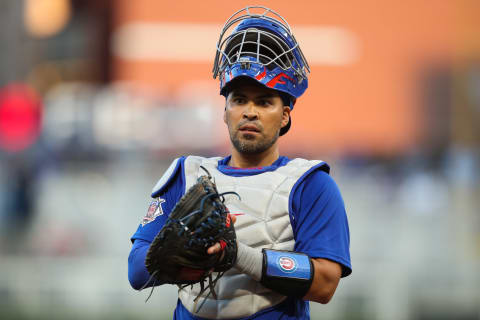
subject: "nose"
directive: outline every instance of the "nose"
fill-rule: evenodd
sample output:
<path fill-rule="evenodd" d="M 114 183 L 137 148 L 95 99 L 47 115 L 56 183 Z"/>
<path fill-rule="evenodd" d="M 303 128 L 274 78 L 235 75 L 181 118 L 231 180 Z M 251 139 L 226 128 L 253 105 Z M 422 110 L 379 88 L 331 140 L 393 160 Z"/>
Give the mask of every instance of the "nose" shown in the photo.
<path fill-rule="evenodd" d="M 258 115 L 257 110 L 254 103 L 251 100 L 250 102 L 246 104 L 243 114 L 243 118 L 250 120 L 254 120 L 258 119 Z"/>

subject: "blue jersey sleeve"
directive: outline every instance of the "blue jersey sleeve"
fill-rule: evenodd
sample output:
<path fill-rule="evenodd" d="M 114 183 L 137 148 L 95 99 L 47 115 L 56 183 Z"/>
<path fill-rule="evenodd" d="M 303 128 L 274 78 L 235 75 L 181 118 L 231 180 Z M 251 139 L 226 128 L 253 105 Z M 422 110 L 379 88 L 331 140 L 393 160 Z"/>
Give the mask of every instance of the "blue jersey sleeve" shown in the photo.
<path fill-rule="evenodd" d="M 147 253 L 150 246 L 150 242 L 142 241 L 144 240 L 136 239 L 133 245 L 128 258 L 128 278 L 131 285 L 134 289 L 139 290 L 143 287 L 148 287 L 153 284 L 145 285 L 150 278 L 150 275 L 145 265 L 145 258 Z"/>
<path fill-rule="evenodd" d="M 185 185 L 185 180 L 183 172 L 183 164 L 184 158 L 179 158 L 173 167 L 171 166 L 165 175 L 160 180 L 161 183 L 156 186 L 152 194 L 153 200 L 147 210 L 147 213 L 131 239 L 133 243 L 128 259 L 128 278 L 132 287 L 138 290 L 143 287 L 153 286 L 153 282 L 145 285 L 150 278 L 150 275 L 145 266 L 145 258 L 151 243 L 163 226 L 170 213 L 175 205 L 184 193 Z"/>
<path fill-rule="evenodd" d="M 339 190 L 334 180 L 325 172 L 318 168 L 314 168 L 301 177 L 292 190 L 290 202 L 290 211 L 293 216 L 292 222 L 292 226 L 295 238 L 295 243 L 294 250 L 308 254 L 311 258 L 325 258 L 339 263 L 342 267 L 342 277 L 348 276 L 352 271 L 349 248 L 350 239 L 348 222 L 345 208 L 343 200 Z"/>
<path fill-rule="evenodd" d="M 147 213 L 131 239 L 133 243 L 137 238 L 151 243 L 161 229 L 175 205 L 181 198 L 185 191 L 185 180 L 183 167 L 184 159 L 183 157 L 178 159 L 175 165 L 169 173 L 168 179 L 164 179 L 165 175 L 161 180 L 167 181 L 156 190 L 152 193 L 153 199 L 147 209 Z"/>

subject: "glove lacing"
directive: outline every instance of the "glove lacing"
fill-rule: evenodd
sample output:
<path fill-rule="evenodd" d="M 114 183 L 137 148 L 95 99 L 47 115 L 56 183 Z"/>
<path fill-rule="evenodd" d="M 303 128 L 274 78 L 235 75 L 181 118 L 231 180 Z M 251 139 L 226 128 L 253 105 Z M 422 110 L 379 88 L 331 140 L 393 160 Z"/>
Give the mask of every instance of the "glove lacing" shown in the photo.
<path fill-rule="evenodd" d="M 207 298 L 212 294 L 215 300 L 217 299 L 217 295 L 215 289 L 216 284 L 220 278 L 224 275 L 225 271 L 217 273 L 215 279 L 213 279 L 212 274 L 212 270 L 210 270 L 208 274 L 199 282 L 201 287 L 198 295 L 194 300 L 194 310 L 196 307 L 199 299 L 204 292 L 208 289 L 210 289 L 209 293 L 207 294 L 199 307 L 196 312 L 199 312 L 203 306 Z M 216 197 L 220 198 L 223 203 L 225 200 L 224 196 L 228 194 L 236 194 L 241 201 L 241 198 L 239 194 L 233 191 L 230 191 L 219 194 L 217 192 L 213 192 L 206 195 L 201 199 L 200 209 L 197 210 L 180 219 L 173 219 L 169 218 L 170 221 L 180 224 L 182 227 L 180 230 L 179 236 L 184 232 L 189 230 L 188 226 L 184 224 L 184 220 L 194 215 L 195 214 L 202 213 L 204 209 L 205 201 L 216 196 Z M 145 303 L 149 300 L 153 293 L 155 287 L 156 281 L 155 275 L 159 272 L 156 269 L 150 276 L 146 283 L 140 289 L 140 291 L 146 288 L 150 283 L 153 280 L 152 288 L 148 296 L 145 301 Z M 190 285 L 193 289 L 193 284 L 186 284 L 184 285 L 178 285 L 180 291 L 181 290 Z M 194 238 L 189 241 L 190 246 L 195 240 L 199 240 Z M 211 179 L 210 173 L 202 166 L 201 167 L 207 172 L 210 179 Z M 208 284 L 206 287 L 204 283 L 208 278 Z"/>

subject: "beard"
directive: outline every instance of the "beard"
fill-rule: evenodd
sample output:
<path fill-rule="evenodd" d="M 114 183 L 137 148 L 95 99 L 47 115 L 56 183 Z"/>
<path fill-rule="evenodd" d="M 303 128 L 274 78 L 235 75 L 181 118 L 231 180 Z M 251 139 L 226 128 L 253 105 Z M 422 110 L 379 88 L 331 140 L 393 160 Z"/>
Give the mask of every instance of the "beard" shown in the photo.
<path fill-rule="evenodd" d="M 238 130 L 236 131 L 230 131 L 230 137 L 232 144 L 236 150 L 240 153 L 253 155 L 261 153 L 267 150 L 276 143 L 279 136 L 279 130 L 271 137 L 266 137 L 262 134 L 257 138 L 253 135 L 245 134 Z"/>

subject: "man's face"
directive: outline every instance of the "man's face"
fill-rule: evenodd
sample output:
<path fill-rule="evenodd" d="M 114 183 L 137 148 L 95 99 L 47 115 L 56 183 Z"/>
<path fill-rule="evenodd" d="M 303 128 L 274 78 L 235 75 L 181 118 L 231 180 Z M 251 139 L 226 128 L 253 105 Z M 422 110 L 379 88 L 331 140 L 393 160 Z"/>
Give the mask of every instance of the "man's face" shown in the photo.
<path fill-rule="evenodd" d="M 280 129 L 288 123 L 289 118 L 290 108 L 284 105 L 281 98 L 276 91 L 262 86 L 250 83 L 236 85 L 230 92 L 227 98 L 224 116 L 224 120 L 228 127 L 231 141 L 236 150 L 241 153 L 248 154 L 257 154 L 266 151 L 276 143 L 278 138 Z"/>

